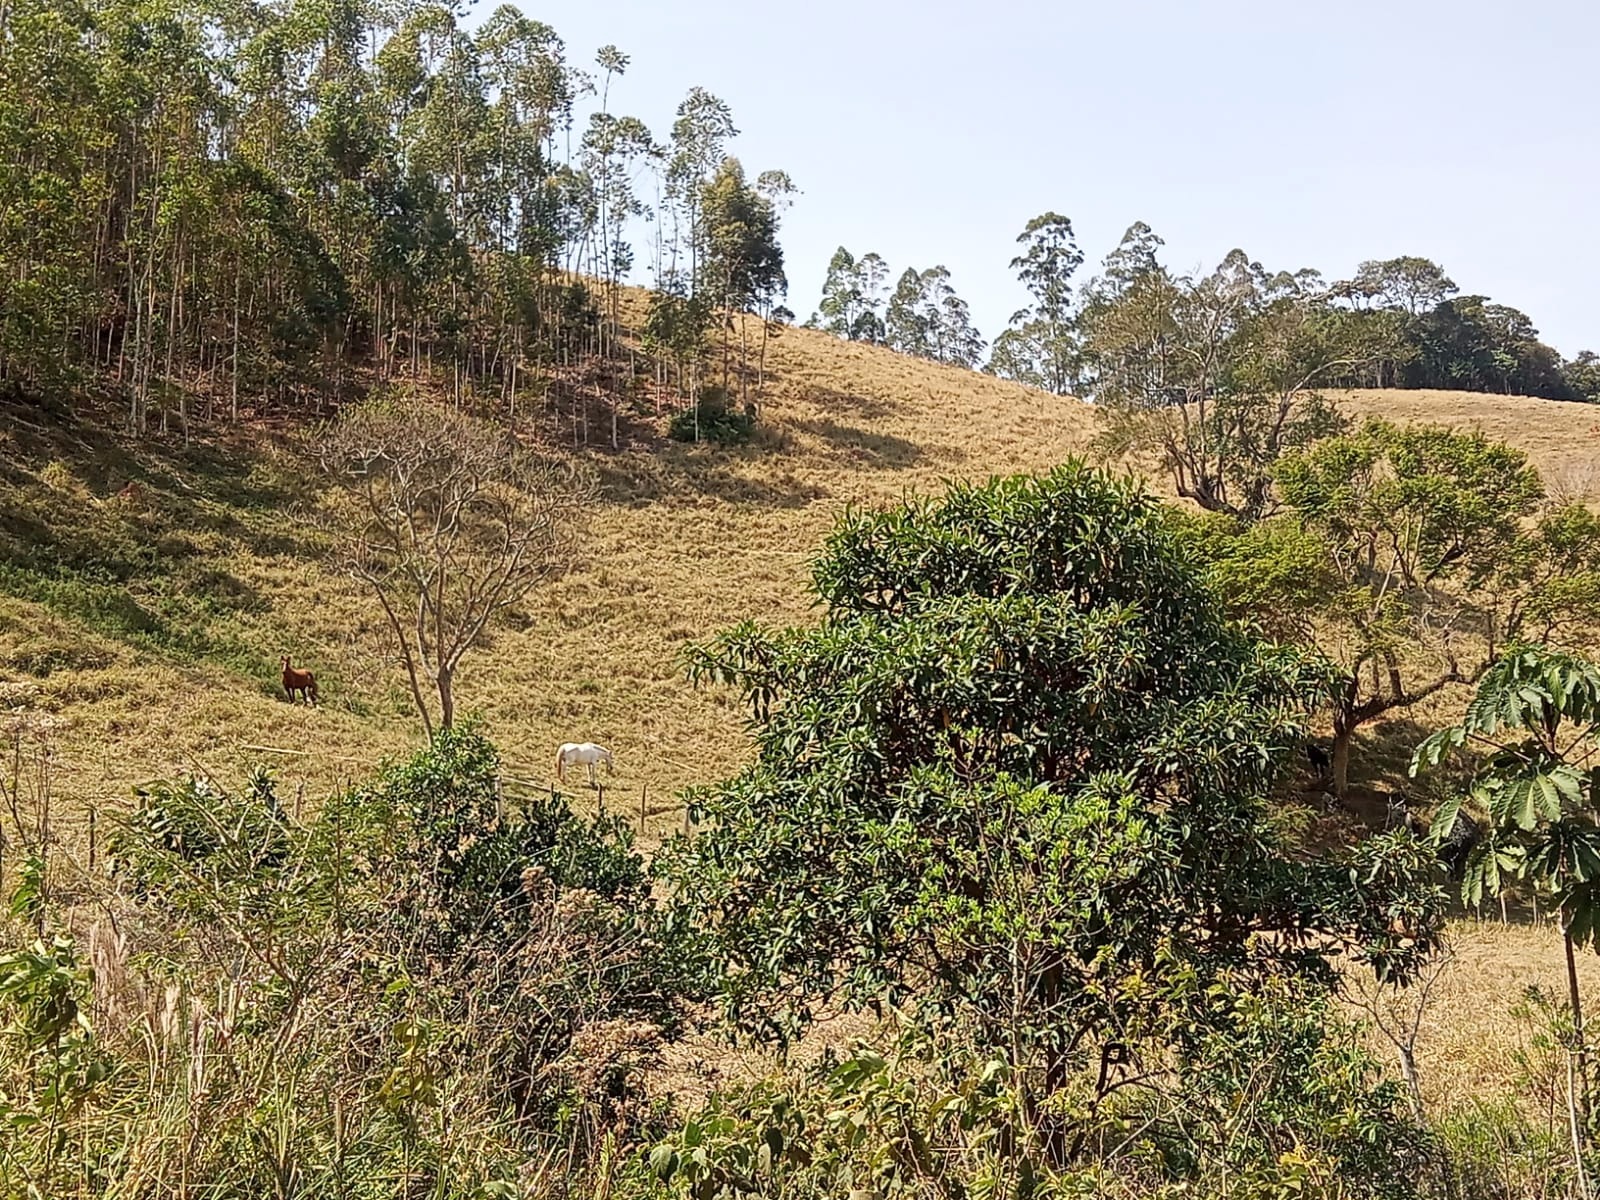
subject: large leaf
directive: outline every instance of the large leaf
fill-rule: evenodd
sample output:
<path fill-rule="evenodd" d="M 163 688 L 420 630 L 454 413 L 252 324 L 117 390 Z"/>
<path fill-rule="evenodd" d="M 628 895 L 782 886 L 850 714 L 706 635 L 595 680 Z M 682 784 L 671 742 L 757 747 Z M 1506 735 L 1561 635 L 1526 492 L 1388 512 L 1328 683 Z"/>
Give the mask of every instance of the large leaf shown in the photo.
<path fill-rule="evenodd" d="M 1467 797 L 1465 792 L 1457 792 L 1447 799 L 1438 807 L 1430 824 L 1429 836 L 1436 844 L 1443 843 L 1453 832 L 1461 809 Z"/>

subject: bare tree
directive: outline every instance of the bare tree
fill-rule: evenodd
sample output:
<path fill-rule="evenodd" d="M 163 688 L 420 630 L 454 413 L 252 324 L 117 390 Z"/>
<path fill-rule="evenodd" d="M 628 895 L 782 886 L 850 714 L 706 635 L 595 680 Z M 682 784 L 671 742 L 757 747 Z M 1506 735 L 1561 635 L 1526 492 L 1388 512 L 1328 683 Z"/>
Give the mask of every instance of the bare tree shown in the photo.
<path fill-rule="evenodd" d="M 351 410 L 326 431 L 318 452 L 323 469 L 346 485 L 332 522 L 349 571 L 375 592 L 400 648 L 411 691 L 430 738 L 435 728 L 428 692 L 437 691 L 438 728 L 450 728 L 455 716 L 453 685 L 462 657 L 481 640 L 494 615 L 521 601 L 535 586 L 561 573 L 573 553 L 593 491 L 592 482 L 575 464 L 530 450 L 505 428 L 421 402 L 373 401 Z"/>
<path fill-rule="evenodd" d="M 1447 940 L 1441 940 L 1438 951 L 1419 972 L 1409 987 L 1403 988 L 1352 973 L 1351 1001 L 1373 1019 L 1374 1029 L 1395 1048 L 1414 1114 L 1420 1119 L 1424 1116 L 1424 1103 L 1416 1051 L 1423 1023 L 1442 977 L 1449 972 L 1456 958 L 1455 946 Z"/>

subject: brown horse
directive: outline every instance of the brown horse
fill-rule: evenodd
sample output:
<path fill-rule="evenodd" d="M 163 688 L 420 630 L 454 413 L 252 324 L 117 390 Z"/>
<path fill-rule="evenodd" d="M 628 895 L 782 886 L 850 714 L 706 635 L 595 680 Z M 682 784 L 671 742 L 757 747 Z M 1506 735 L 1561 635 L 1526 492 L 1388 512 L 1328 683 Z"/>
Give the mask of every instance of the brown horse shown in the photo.
<path fill-rule="evenodd" d="M 293 703 L 297 690 L 308 703 L 316 704 L 318 696 L 316 681 L 313 672 L 291 668 L 290 657 L 286 654 L 282 659 L 282 683 L 289 700 Z"/>

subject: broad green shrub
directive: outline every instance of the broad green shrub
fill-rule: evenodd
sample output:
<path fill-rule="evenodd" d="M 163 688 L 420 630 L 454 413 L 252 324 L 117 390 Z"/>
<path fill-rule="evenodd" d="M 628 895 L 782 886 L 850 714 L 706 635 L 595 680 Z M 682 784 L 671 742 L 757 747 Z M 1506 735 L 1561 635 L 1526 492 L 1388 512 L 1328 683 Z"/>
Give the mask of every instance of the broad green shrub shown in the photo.
<path fill-rule="evenodd" d="M 1283 843 L 1266 818 L 1272 791 L 1330 676 L 1316 655 L 1267 641 L 1230 618 L 1153 503 L 1134 485 L 1071 462 L 1048 475 L 955 485 L 945 496 L 846 516 L 814 568 L 813 587 L 826 609 L 816 627 L 773 631 L 746 624 L 691 652 L 695 677 L 739 687 L 751 709 L 757 756 L 750 768 L 691 797 L 705 831 L 673 840 L 658 860 L 685 920 L 700 929 L 728 1016 L 761 1037 L 790 1037 L 834 999 L 862 1009 L 909 1002 L 960 1021 L 978 1047 L 1004 1055 L 1022 1082 L 1051 1156 L 1060 1161 L 1085 1120 L 1049 1105 L 1127 1046 L 1154 1043 L 1181 1055 L 1237 1023 L 1217 992 L 1256 994 L 1288 980 L 1315 990 L 1334 987 L 1339 944 L 1386 978 L 1402 979 L 1424 959 L 1440 927 L 1440 897 L 1427 876 L 1431 852 L 1413 836 L 1377 838 L 1345 854 L 1310 857 Z"/>

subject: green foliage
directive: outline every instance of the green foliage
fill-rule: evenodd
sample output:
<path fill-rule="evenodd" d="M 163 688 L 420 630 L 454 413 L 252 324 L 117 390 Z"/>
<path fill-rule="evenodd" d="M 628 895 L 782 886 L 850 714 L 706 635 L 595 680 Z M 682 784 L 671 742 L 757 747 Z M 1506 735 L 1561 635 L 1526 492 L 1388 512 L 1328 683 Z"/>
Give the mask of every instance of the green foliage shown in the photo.
<path fill-rule="evenodd" d="M 758 760 L 739 776 L 691 795 L 705 831 L 667 846 L 661 866 L 722 975 L 721 996 L 734 1019 L 776 1037 L 793 1032 L 834 992 L 853 1005 L 908 1002 L 964 1020 L 983 1046 L 1001 1048 L 1044 1095 L 1104 1044 L 1133 1037 L 1182 1046 L 1229 1019 L 1211 1000 L 1216 983 L 1246 991 L 1282 976 L 1332 982 L 1326 943 L 1272 936 L 1289 929 L 1343 942 L 1383 974 L 1402 979 L 1429 949 L 1438 924 L 1434 891 L 1421 881 L 1426 849 L 1399 839 L 1364 846 L 1349 862 L 1293 859 L 1266 831 L 1262 806 L 1327 677 L 1315 658 L 1256 638 L 1228 620 L 1150 502 L 1132 486 L 1073 462 L 1044 477 L 999 479 L 843 520 L 813 572 L 825 617 L 816 629 L 769 632 L 745 625 L 692 653 L 694 676 L 736 684 L 752 708 Z"/>
<path fill-rule="evenodd" d="M 698 406 L 675 414 L 669 423 L 668 432 L 672 439 L 683 442 L 701 441 L 729 445 L 746 444 L 754 434 L 756 421 L 754 415 L 747 411 L 733 411 L 728 408 L 726 394 L 721 388 L 707 387 L 701 391 Z"/>
<path fill-rule="evenodd" d="M 959 366 L 976 367 L 985 343 L 971 321 L 968 306 L 953 290 L 948 269 L 941 265 L 919 272 L 910 268 L 903 273 L 888 301 L 884 324 L 884 343 L 899 352 Z"/>
<path fill-rule="evenodd" d="M 872 343 L 884 343 L 886 332 L 882 310 L 885 300 L 884 287 L 889 267 L 877 253 L 869 252 L 858 260 L 842 245 L 830 261 L 818 310 L 809 323 L 838 337 Z"/>
<path fill-rule="evenodd" d="M 538 366 L 620 354 L 619 287 L 636 262 L 631 238 L 641 217 L 657 222 L 657 281 L 683 270 L 682 292 L 708 310 L 782 292 L 781 254 L 776 241 L 777 174 L 730 194 L 716 175 L 735 130 L 726 105 L 697 87 L 679 110 L 669 147 L 659 147 L 642 121 L 611 111 L 611 83 L 627 70 L 627 55 L 607 46 L 597 79 L 572 63 L 554 30 L 504 5 L 472 28 L 448 7 L 290 4 L 171 9 L 142 0 L 24 1 L 6 7 L 0 104 L 0 382 L 36 392 L 94 381 L 126 397 L 133 429 L 249 408 L 314 407 L 345 397 L 353 367 L 372 365 L 380 376 L 448 367 L 452 388 L 507 399 Z M 644 205 L 640 176 L 656 171 L 658 203 Z M 681 356 L 689 334 L 678 321 L 670 351 Z"/>
<path fill-rule="evenodd" d="M 1053 1164 L 1035 1153 L 1026 1091 L 1003 1058 L 982 1056 L 953 1031 L 907 1031 L 885 1051 L 862 1042 L 794 1076 L 719 1095 L 648 1153 L 649 1168 L 677 1194 L 712 1200 L 755 1194 L 799 1198 L 847 1195 L 1101 1196 L 1230 1195 L 1405 1198 L 1425 1194 L 1437 1161 L 1436 1147 L 1408 1115 L 1398 1088 L 1383 1079 L 1357 1036 L 1322 1001 L 1278 992 L 1238 998 L 1233 1026 L 1208 1038 L 1182 1063 L 1168 1063 L 1156 1046 L 1138 1048 L 1139 1073 L 1122 1067 L 1118 1086 L 1097 1097 L 1086 1082 L 1057 1096 L 1056 1108 L 1074 1112 L 1083 1126 L 1069 1162 Z"/>
<path fill-rule="evenodd" d="M 92 1037 L 85 1022 L 89 979 L 66 940 L 0 957 L 0 1008 L 18 1017 L 0 1043 L 0 1111 L 17 1135 L 0 1141 L 0 1178 L 34 1180 L 44 1194 L 61 1194 L 88 1180 L 97 1192 L 139 1187 L 145 1170 L 204 1180 L 217 1196 L 305 1193 L 377 1198 L 424 1185 L 431 1196 L 486 1197 L 540 1173 L 530 1164 L 594 1161 L 607 1146 L 657 1129 L 638 1085 L 692 980 L 649 895 L 647 875 L 621 819 L 584 820 L 548 794 L 518 799 L 502 793 L 497 755 L 483 736 L 467 725 L 439 735 L 428 749 L 326 803 L 303 824 L 284 813 L 264 773 L 237 794 L 189 781 L 150 786 L 113 840 L 117 879 L 128 884 L 115 936 L 96 933 L 97 1000 L 107 1025 Z"/>
<path fill-rule="evenodd" d="M 1544 645 L 1516 646 L 1484 675 L 1461 723 L 1431 736 L 1418 747 L 1411 766 L 1414 774 L 1468 745 L 1489 750 L 1468 793 L 1456 796 L 1436 813 L 1433 832 L 1440 841 L 1451 833 L 1468 796 L 1487 812 L 1492 823 L 1488 836 L 1472 849 L 1463 879 L 1462 896 L 1469 905 L 1499 893 L 1512 879 L 1531 883 L 1561 910 L 1565 931 L 1575 945 L 1600 944 L 1600 822 L 1600 769 L 1591 764 L 1600 747 L 1600 664 Z"/>
<path fill-rule="evenodd" d="M 1600 519 L 1579 505 L 1543 506 L 1543 483 L 1522 452 L 1481 435 L 1434 426 L 1403 427 L 1374 418 L 1353 432 L 1286 455 L 1273 470 L 1286 512 L 1252 529 L 1216 521 L 1196 523 L 1190 537 L 1235 610 L 1324 647 L 1340 666 L 1344 681 L 1334 696 L 1335 778 L 1342 787 L 1353 731 L 1447 688 L 1477 679 L 1512 642 L 1583 628 L 1600 618 Z"/>
<path fill-rule="evenodd" d="M 1025 248 L 1009 264 L 1033 299 L 1033 304 L 1013 315 L 1009 328 L 997 338 L 986 370 L 1063 396 L 1076 388 L 1081 372 L 1081 353 L 1077 338 L 1070 279 L 1083 261 L 1069 218 L 1049 211 L 1031 219 L 1016 241 Z"/>
<path fill-rule="evenodd" d="M 91 994 L 90 974 L 79 962 L 73 939 L 57 935 L 0 956 L 0 1013 L 10 1018 L 0 1031 L 0 1127 L 7 1134 L 0 1141 L 0 1180 L 12 1165 L 12 1147 L 31 1137 L 51 1139 L 51 1131 L 94 1099 L 110 1078 L 113 1066 L 97 1044 L 86 1010 Z M 46 1145 L 46 1153 L 53 1156 L 58 1149 Z"/>
<path fill-rule="evenodd" d="M 1329 304 L 1319 277 L 1312 271 L 1270 273 L 1235 249 L 1212 274 L 1198 278 L 1174 275 L 1156 258 L 1161 241 L 1144 225 L 1135 225 L 1087 289 L 1080 322 L 1094 397 L 1109 415 L 1102 443 L 1113 452 L 1155 452 L 1178 494 L 1206 509 L 1253 522 L 1275 511 L 1271 472 L 1281 456 L 1341 430 L 1343 419 L 1315 387 L 1372 352 L 1358 329 Z"/>
<path fill-rule="evenodd" d="M 1382 338 L 1387 351 L 1351 376 L 1351 384 L 1513 393 L 1559 399 L 1584 398 L 1581 360 L 1564 365 L 1556 352 L 1541 342 L 1529 318 L 1512 307 L 1489 302 L 1485 296 L 1458 296 L 1459 288 L 1436 263 L 1413 255 L 1362 263 L 1354 279 L 1334 285 L 1333 294 L 1353 307 L 1356 321 Z"/>

